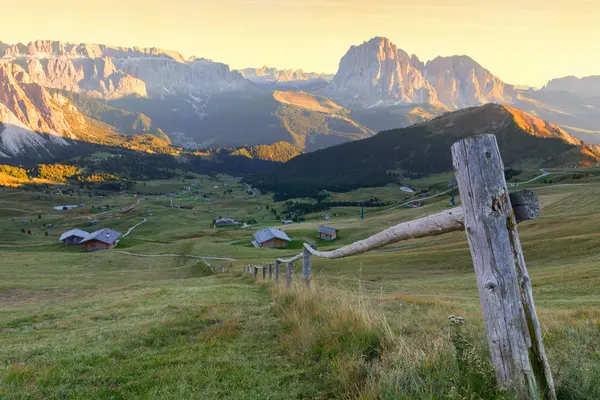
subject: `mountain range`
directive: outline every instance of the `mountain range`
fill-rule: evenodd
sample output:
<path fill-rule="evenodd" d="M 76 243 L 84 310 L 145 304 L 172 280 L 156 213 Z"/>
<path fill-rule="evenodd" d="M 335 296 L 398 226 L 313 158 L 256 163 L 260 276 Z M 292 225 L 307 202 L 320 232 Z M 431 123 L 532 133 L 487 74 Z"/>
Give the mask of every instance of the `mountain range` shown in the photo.
<path fill-rule="evenodd" d="M 501 80 L 468 56 L 437 57 L 425 62 L 397 47 L 387 38 L 377 37 L 349 49 L 342 59 L 335 75 L 263 67 L 232 70 L 228 65 L 197 57 L 185 58 L 179 52 L 152 48 L 129 48 L 85 43 L 75 44 L 56 41 L 35 41 L 28 44 L 0 44 L 0 158 L 44 158 L 58 149 L 87 142 L 96 143 L 135 140 L 130 138 L 144 135 L 191 150 L 225 147 L 257 146 L 285 141 L 306 152 L 373 136 L 376 132 L 409 126 L 461 108 L 493 103 L 508 105 L 551 121 L 576 136 L 597 144 L 600 131 L 600 77 L 577 78 L 569 77 L 553 80 L 540 90 L 520 90 Z"/>

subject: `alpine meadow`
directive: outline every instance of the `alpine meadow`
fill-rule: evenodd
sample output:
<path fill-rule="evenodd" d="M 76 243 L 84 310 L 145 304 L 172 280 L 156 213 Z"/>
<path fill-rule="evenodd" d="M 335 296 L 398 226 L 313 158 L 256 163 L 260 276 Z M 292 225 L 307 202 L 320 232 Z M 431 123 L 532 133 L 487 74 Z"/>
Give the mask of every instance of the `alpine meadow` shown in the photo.
<path fill-rule="evenodd" d="M 592 2 L 460 2 L 375 0 L 274 2 L 267 0 L 140 2 L 70 4 L 68 0 L 20 2 L 7 0 L 0 45 L 0 399 L 457 399 L 600 400 L 600 48 L 587 39 L 599 35 L 600 6 Z"/>

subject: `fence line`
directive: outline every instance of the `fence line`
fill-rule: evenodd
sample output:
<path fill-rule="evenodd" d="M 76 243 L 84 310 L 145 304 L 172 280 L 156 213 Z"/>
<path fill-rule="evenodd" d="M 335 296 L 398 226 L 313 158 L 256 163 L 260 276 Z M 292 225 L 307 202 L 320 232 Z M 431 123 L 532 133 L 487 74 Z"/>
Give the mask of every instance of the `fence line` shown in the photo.
<path fill-rule="evenodd" d="M 519 222 L 538 218 L 540 213 L 539 201 L 531 190 L 509 193 L 504 174 L 504 169 L 495 135 L 482 135 L 461 140 L 452 146 L 453 165 L 464 205 L 415 220 L 401 223 L 378 233 L 370 237 L 332 251 L 318 251 L 305 242 L 301 253 L 288 259 L 276 258 L 275 263 L 275 281 L 278 280 L 280 263 L 286 263 L 286 287 L 291 287 L 293 263 L 302 259 L 303 279 L 309 288 L 312 278 L 312 256 L 330 259 L 345 258 L 405 240 L 443 234 L 455 231 L 466 230 L 476 275 L 490 352 L 498 383 L 511 385 L 519 391 L 520 397 L 528 399 L 556 399 L 553 381 L 543 344 L 541 326 L 535 311 L 530 281 L 525 264 L 516 226 Z M 253 279 L 257 280 L 258 270 L 262 269 L 263 282 L 267 280 L 267 267 L 272 281 L 272 263 L 261 266 L 248 266 L 244 271 L 252 274 Z"/>

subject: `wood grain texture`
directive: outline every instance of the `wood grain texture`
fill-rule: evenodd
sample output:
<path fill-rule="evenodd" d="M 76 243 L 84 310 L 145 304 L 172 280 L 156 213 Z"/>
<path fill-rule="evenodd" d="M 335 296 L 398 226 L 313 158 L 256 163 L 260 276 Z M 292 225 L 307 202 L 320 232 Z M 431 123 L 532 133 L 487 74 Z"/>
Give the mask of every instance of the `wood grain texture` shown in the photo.
<path fill-rule="evenodd" d="M 530 283 L 519 240 L 514 212 L 512 208 L 504 175 L 504 168 L 495 135 L 482 135 L 465 139 L 452 145 L 453 163 L 464 209 L 464 221 L 473 261 L 492 361 L 498 382 L 515 387 L 524 398 L 534 399 L 543 398 L 555 399 L 556 397 L 548 363 L 544 350 L 539 322 L 535 313 Z"/>
<path fill-rule="evenodd" d="M 293 263 L 291 262 L 287 262 L 286 265 L 286 288 L 290 288 L 292 284 L 293 270 Z"/>
<path fill-rule="evenodd" d="M 279 279 L 280 263 L 280 261 L 279 260 L 275 260 L 274 265 L 274 283 L 278 283 Z"/>
<path fill-rule="evenodd" d="M 310 251 L 308 250 L 309 246 L 305 245 L 303 252 L 303 278 L 308 289 L 310 286 L 311 281 L 312 277 L 312 264 L 311 259 L 312 255 Z"/>

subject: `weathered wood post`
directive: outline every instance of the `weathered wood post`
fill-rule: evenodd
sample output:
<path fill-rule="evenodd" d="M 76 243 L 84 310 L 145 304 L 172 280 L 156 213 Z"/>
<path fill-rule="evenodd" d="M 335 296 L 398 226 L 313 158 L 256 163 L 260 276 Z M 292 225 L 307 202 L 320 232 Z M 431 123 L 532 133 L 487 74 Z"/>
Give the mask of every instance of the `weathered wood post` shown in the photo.
<path fill-rule="evenodd" d="M 267 273 L 266 265 L 263 265 L 262 268 L 262 278 L 264 282 L 266 279 L 266 271 Z"/>
<path fill-rule="evenodd" d="M 275 260 L 274 267 L 274 283 L 278 283 L 279 278 L 280 262 L 279 260 Z"/>
<path fill-rule="evenodd" d="M 272 279 L 272 275 L 273 273 L 272 268 L 273 270 L 273 266 L 270 262 L 268 265 L 268 278 L 270 282 Z"/>
<path fill-rule="evenodd" d="M 253 280 L 256 280 L 257 279 L 258 267 L 256 266 L 254 266 L 252 270 L 252 274 Z"/>
<path fill-rule="evenodd" d="M 531 399 L 556 399 L 553 381 L 543 344 L 541 328 L 535 310 L 530 282 L 517 231 L 515 215 L 510 201 L 500 152 L 494 135 L 482 135 L 461 140 L 452 146 L 452 157 L 465 214 L 465 228 L 474 266 L 491 356 L 498 382 L 516 388 L 523 397 Z"/>
<path fill-rule="evenodd" d="M 286 269 L 286 288 L 290 288 L 292 284 L 293 268 L 293 263 L 291 262 L 287 262 Z"/>
<path fill-rule="evenodd" d="M 309 250 L 304 247 L 303 250 L 303 278 L 305 281 L 307 289 L 308 288 L 310 288 L 311 278 L 312 280 L 311 261 L 311 257 L 312 255 Z"/>

